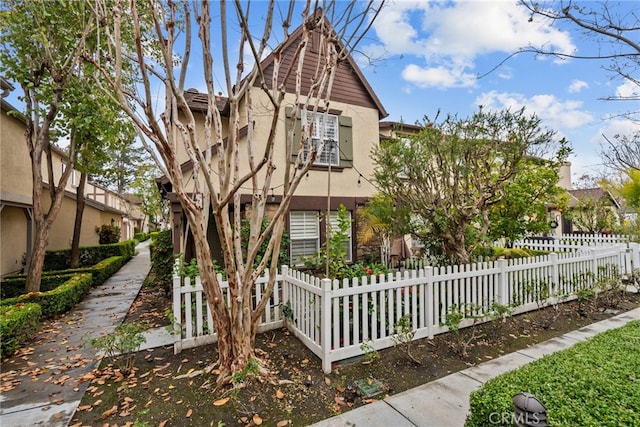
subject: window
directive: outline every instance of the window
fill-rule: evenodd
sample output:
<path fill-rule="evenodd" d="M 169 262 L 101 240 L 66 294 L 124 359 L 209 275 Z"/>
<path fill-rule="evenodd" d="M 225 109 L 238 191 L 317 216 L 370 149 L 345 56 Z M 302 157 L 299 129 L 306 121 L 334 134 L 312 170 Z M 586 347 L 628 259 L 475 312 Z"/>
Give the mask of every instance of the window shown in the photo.
<path fill-rule="evenodd" d="M 293 265 L 304 265 L 303 258 L 312 256 L 319 251 L 319 215 L 317 211 L 295 211 L 290 213 L 290 229 L 291 261 Z"/>
<path fill-rule="evenodd" d="M 312 111 L 307 111 L 305 115 L 303 116 L 308 129 L 311 131 L 311 141 L 313 148 L 317 149 L 322 148 L 318 153 L 314 164 L 327 165 L 340 165 L 340 155 L 338 133 L 338 116 L 329 114 L 320 113 L 316 113 L 314 119 Z M 309 152 L 312 146 L 305 145 L 305 157 Z"/>
<path fill-rule="evenodd" d="M 72 186 L 77 186 L 77 183 L 76 170 L 72 170 L 71 178 L 71 182 Z"/>
<path fill-rule="evenodd" d="M 322 153 L 318 153 L 315 163 L 317 165 L 334 165 L 343 168 L 349 168 L 353 167 L 353 139 L 352 118 L 348 116 L 342 115 L 328 114 L 326 127 L 323 124 L 324 118 L 324 113 L 318 112 L 313 122 L 311 139 L 309 146 L 304 148 L 304 154 L 307 154 L 311 147 L 311 143 L 315 143 L 318 147 L 321 140 L 326 139 L 334 141 L 333 143 L 324 145 Z M 300 146 L 301 129 L 303 119 L 307 124 L 311 119 L 311 112 L 300 111 L 294 125 L 294 131 L 291 148 L 291 155 L 290 162 L 296 163 Z M 293 117 L 294 107 L 286 107 L 285 112 L 288 119 Z M 330 112 L 336 113 L 335 109 Z"/>

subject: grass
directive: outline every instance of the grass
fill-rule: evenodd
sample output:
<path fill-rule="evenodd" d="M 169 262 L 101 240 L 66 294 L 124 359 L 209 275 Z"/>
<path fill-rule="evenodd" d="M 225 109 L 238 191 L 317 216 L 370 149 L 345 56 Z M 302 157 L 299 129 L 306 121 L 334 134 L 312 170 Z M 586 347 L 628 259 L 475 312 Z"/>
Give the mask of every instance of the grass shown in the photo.
<path fill-rule="evenodd" d="M 586 342 L 580 343 L 569 349 L 548 356 L 514 371 L 496 377 L 470 396 L 471 412 L 466 423 L 466 427 L 493 425 L 510 427 L 512 418 L 495 415 L 513 413 L 512 396 L 523 391 L 533 394 L 544 404 L 547 410 L 548 424 L 554 426 L 636 426 L 640 425 L 640 321 L 634 321 L 623 327 L 600 334 Z"/>

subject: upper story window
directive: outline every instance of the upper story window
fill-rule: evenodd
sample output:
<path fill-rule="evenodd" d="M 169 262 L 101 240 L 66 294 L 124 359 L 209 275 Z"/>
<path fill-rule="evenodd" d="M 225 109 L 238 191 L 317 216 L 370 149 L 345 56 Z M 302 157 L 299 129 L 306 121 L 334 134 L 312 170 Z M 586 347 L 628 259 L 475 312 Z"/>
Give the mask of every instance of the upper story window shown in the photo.
<path fill-rule="evenodd" d="M 310 132 L 311 142 L 314 149 L 318 150 L 317 156 L 314 164 L 323 165 L 340 165 L 340 154 L 338 116 L 330 114 L 318 113 L 314 114 L 308 110 L 304 116 L 305 123 Z M 305 157 L 311 149 L 311 146 L 305 145 Z"/>
<path fill-rule="evenodd" d="M 317 155 L 314 165 L 322 167 L 330 165 L 342 168 L 353 168 L 354 147 L 352 124 L 352 118 L 334 110 L 330 110 L 326 115 L 322 112 L 317 112 L 314 118 L 311 111 L 301 111 L 295 120 L 293 139 L 291 143 L 291 163 L 296 161 L 300 148 L 304 149 L 305 157 L 311 149 L 312 144 L 319 150 L 320 142 L 325 141 L 324 145 Z M 301 130 L 303 120 L 310 132 L 310 141 L 306 141 L 306 147 L 300 140 L 302 134 Z M 287 119 L 292 118 L 293 107 L 287 107 L 285 111 Z M 366 153 L 370 152 L 367 147 Z"/>

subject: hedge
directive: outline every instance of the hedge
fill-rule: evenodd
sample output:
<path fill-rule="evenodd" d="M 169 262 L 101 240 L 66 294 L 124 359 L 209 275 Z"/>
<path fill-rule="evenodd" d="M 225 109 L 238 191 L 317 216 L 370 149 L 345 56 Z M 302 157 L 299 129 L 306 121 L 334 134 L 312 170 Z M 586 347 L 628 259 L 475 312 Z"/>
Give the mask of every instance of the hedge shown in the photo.
<path fill-rule="evenodd" d="M 563 351 L 549 355 L 513 371 L 501 375 L 489 381 L 478 390 L 472 393 L 470 399 L 470 413 L 465 423 L 466 427 L 485 426 L 511 426 L 513 419 L 507 415 L 513 413 L 512 397 L 519 392 L 530 392 L 546 406 L 549 426 L 579 426 L 584 427 L 623 426 L 640 425 L 640 342 L 640 321 L 633 321 L 620 328 L 605 332 Z"/>
<path fill-rule="evenodd" d="M 7 306 L 0 306 L 0 359 L 10 355 L 21 346 L 21 344 L 33 336 L 39 328 L 42 310 L 39 304 L 33 303 Z"/>
<path fill-rule="evenodd" d="M 40 291 L 43 292 L 54 289 L 75 275 L 81 273 L 91 273 L 93 277 L 92 285 L 97 286 L 103 283 L 126 263 L 125 257 L 121 256 L 113 256 L 103 260 L 91 267 L 87 267 L 58 271 L 44 272 L 41 281 Z M 20 296 L 25 293 L 26 279 L 26 274 L 11 276 L 1 280 L 0 294 L 2 298 L 8 298 Z"/>
<path fill-rule="evenodd" d="M 154 275 L 156 280 L 167 292 L 171 289 L 174 264 L 173 243 L 171 230 L 165 230 L 156 234 L 150 246 L 151 271 Z"/>
<path fill-rule="evenodd" d="M 35 303 L 40 305 L 42 309 L 42 315 L 47 318 L 59 314 L 65 313 L 78 303 L 86 293 L 90 290 L 92 283 L 92 273 L 84 273 L 75 275 L 61 285 L 54 289 L 46 292 L 35 292 L 22 295 L 18 297 L 3 299 L 0 303 L 1 306 L 15 305 L 20 304 Z"/>
<path fill-rule="evenodd" d="M 26 275 L 22 274 L 22 275 L 11 276 L 0 279 L 0 299 L 10 298 L 17 297 L 25 293 L 26 281 Z M 44 272 L 41 281 L 40 290 L 43 292 L 55 289 L 60 285 L 78 273 L 78 271 L 74 271 L 62 270 L 64 271 Z M 79 269 L 86 273 L 86 269 Z"/>
<path fill-rule="evenodd" d="M 128 241 L 111 244 L 82 247 L 80 249 L 80 266 L 84 267 L 91 266 L 107 258 L 114 256 L 121 256 L 125 257 L 127 261 L 135 255 L 135 240 L 128 240 Z M 68 270 L 70 266 L 70 257 L 71 249 L 62 249 L 60 250 L 50 250 L 46 252 L 44 264 L 44 271 Z"/>
<path fill-rule="evenodd" d="M 138 242 L 142 242 L 147 240 L 150 238 L 150 234 L 149 233 L 139 232 L 134 234 L 134 239 L 138 241 Z"/>

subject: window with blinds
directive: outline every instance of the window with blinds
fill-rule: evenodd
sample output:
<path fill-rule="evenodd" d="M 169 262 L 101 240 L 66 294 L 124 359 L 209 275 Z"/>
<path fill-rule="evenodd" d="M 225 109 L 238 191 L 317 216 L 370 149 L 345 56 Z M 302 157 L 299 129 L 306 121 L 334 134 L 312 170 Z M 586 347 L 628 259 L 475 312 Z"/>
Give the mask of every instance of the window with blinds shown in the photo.
<path fill-rule="evenodd" d="M 314 256 L 319 250 L 319 213 L 316 211 L 294 211 L 290 213 L 290 236 L 291 260 L 293 265 L 304 265 L 304 258 Z"/>

